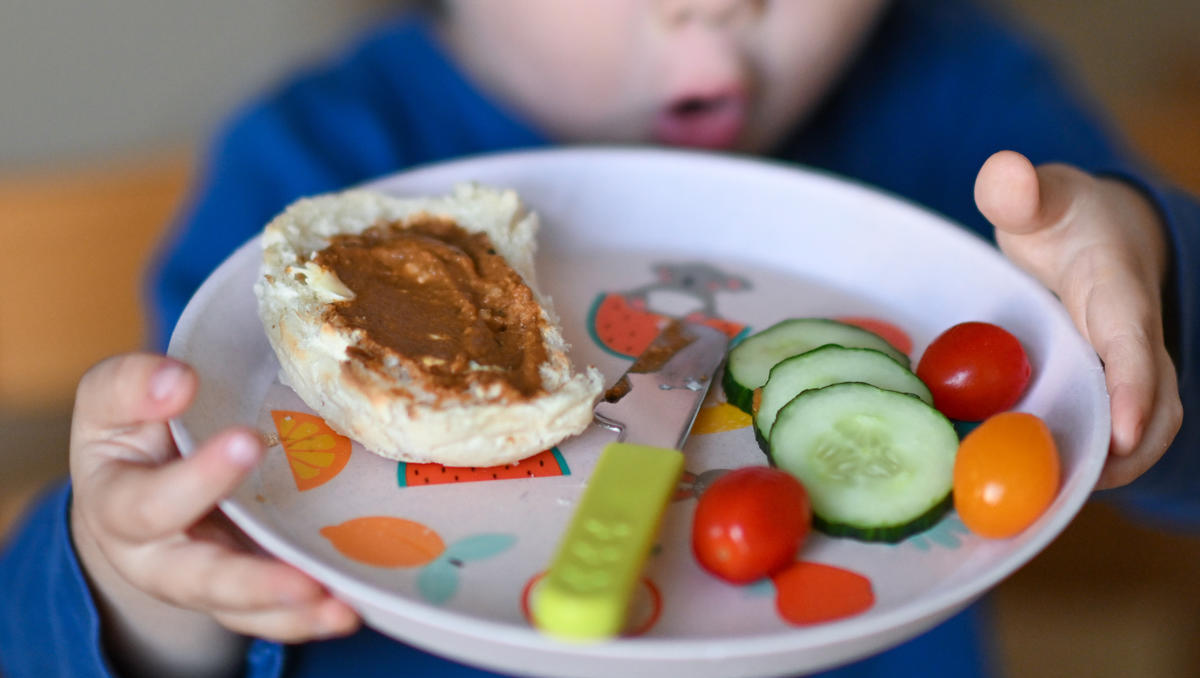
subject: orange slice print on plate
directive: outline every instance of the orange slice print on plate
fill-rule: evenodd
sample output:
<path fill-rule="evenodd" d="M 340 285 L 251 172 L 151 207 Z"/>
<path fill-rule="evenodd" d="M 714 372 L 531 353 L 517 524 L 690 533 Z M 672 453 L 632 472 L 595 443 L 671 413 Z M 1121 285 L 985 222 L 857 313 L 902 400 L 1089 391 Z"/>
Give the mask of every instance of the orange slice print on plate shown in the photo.
<path fill-rule="evenodd" d="M 338 551 L 352 560 L 377 567 L 418 567 L 434 561 L 445 549 L 445 543 L 437 532 L 421 523 L 407 519 L 385 516 L 369 516 L 350 520 L 340 524 L 322 528 L 319 533 L 331 542 Z"/>
<path fill-rule="evenodd" d="M 336 433 L 319 417 L 307 413 L 287 411 L 272 411 L 271 415 L 290 466 L 298 491 L 305 491 L 322 485 L 337 475 L 347 465 L 351 452 L 351 440 Z"/>

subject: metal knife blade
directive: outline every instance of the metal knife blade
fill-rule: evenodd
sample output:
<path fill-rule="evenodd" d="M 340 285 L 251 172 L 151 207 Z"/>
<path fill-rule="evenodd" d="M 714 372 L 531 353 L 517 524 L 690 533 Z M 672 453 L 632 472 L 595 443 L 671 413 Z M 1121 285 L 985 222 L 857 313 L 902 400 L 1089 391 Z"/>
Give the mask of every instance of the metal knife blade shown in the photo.
<path fill-rule="evenodd" d="M 729 338 L 723 332 L 703 324 L 674 320 L 663 329 L 617 382 L 605 392 L 603 399 L 595 408 L 596 422 L 618 432 L 618 440 L 662 447 L 680 448 L 687 437 L 699 408 L 724 357 Z"/>
<path fill-rule="evenodd" d="M 531 612 L 535 626 L 550 634 L 574 641 L 602 640 L 619 634 L 624 624 L 633 590 L 655 538 L 661 518 L 683 468 L 682 447 L 728 345 L 724 333 L 704 325 L 674 321 L 663 330 L 596 407 L 596 421 L 618 432 L 618 442 L 608 444 L 599 458 L 551 564 L 532 597 Z"/>

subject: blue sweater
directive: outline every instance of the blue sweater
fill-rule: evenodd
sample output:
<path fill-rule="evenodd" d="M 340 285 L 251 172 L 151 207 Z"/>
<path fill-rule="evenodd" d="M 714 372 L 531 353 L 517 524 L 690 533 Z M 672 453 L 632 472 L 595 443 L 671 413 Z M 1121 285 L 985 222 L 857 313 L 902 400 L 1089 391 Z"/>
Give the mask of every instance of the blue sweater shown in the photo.
<path fill-rule="evenodd" d="M 1196 357 L 1200 355 L 1200 204 L 1155 179 L 1115 142 L 1082 101 L 1059 78 L 1036 47 L 996 17 L 959 0 L 895 2 L 868 47 L 820 110 L 773 152 L 777 159 L 817 167 L 862 181 L 922 203 L 988 238 L 992 231 L 973 205 L 973 180 L 982 163 L 994 150 L 1015 149 L 1036 163 L 1058 161 L 1127 178 L 1154 200 L 1170 230 L 1173 268 L 1164 300 L 1169 344 L 1176 360 L 1186 412 L 1200 407 Z M 219 136 L 193 200 L 151 275 L 158 343 L 162 345 L 191 294 L 220 261 L 296 197 L 337 189 L 413 165 L 483 152 L 542 146 L 550 142 L 540 132 L 483 96 L 450 61 L 421 20 L 400 20 L 375 32 L 333 63 L 304 73 L 242 110 Z M 0 556 L 0 672 L 11 678 L 113 676 L 99 639 L 102 626 L 72 547 L 66 518 L 71 488 L 62 484 L 38 503 Z M 256 640 L 246 658 L 246 676 L 301 678 L 352 675 L 454 676 L 491 675 L 438 658 L 365 629 L 348 638 L 288 647 Z M 913 641 L 829 673 L 836 676 L 985 675 L 991 671 L 981 606 L 974 606 Z M 1193 415 L 1161 462 L 1117 497 L 1156 518 L 1200 525 L 1200 426 Z"/>

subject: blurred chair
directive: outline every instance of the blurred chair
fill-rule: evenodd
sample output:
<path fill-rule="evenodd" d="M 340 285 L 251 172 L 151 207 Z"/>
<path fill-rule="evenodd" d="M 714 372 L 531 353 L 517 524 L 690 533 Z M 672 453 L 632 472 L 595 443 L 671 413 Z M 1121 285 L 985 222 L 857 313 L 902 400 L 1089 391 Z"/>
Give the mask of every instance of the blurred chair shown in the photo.
<path fill-rule="evenodd" d="M 143 272 L 157 242 L 180 204 L 191 174 L 191 152 L 184 150 L 169 150 L 86 166 L 0 173 L 0 257 L 0 389 L 0 422 L 4 444 L 0 452 L 0 534 L 35 490 L 54 476 L 65 473 L 69 418 L 76 383 L 89 366 L 106 356 L 144 346 L 144 327 L 141 289 Z"/>

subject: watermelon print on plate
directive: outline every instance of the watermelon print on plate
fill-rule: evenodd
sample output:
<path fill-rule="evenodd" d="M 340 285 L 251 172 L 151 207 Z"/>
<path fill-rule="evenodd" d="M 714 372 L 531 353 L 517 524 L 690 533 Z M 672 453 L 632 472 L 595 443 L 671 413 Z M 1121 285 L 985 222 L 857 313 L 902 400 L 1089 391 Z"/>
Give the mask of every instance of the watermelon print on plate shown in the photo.
<path fill-rule="evenodd" d="M 514 463 L 505 465 L 489 467 L 449 467 L 434 463 L 413 463 L 399 462 L 397 472 L 397 479 L 400 487 L 408 487 L 452 483 L 570 475 L 570 469 L 559 450 L 555 447 Z"/>
<path fill-rule="evenodd" d="M 743 324 L 718 317 L 716 313 L 716 295 L 723 292 L 733 293 L 749 291 L 752 285 L 745 278 L 724 273 L 711 265 L 697 262 L 653 264 L 656 281 L 629 290 L 600 293 L 595 299 L 589 312 L 588 326 L 593 339 L 608 352 L 624 358 L 634 358 L 644 350 L 664 326 L 673 318 L 683 318 L 708 325 L 724 332 L 733 340 L 747 328 Z"/>

